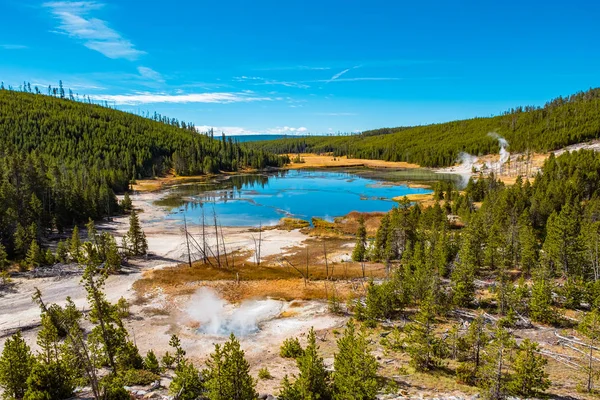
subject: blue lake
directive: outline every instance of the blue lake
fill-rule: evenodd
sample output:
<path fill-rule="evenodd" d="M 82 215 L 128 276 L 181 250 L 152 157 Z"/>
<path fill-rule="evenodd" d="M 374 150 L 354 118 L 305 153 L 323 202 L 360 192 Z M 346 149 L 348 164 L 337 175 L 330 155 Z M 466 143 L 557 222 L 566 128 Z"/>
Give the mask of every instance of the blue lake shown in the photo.
<path fill-rule="evenodd" d="M 277 224 L 282 217 L 300 218 L 309 221 L 314 217 L 321 218 L 331 221 L 336 217 L 345 215 L 353 211 L 363 212 L 388 211 L 397 204 L 392 198 L 412 194 L 430 193 L 429 189 L 409 187 L 405 184 L 348 172 L 328 171 L 291 170 L 264 174 L 235 175 L 216 181 L 187 184 L 171 188 L 165 197 L 155 203 L 169 209 L 168 219 L 183 220 L 185 214 L 189 223 L 200 224 L 203 212 L 207 221 L 211 221 L 215 212 L 222 226 L 252 226 Z"/>

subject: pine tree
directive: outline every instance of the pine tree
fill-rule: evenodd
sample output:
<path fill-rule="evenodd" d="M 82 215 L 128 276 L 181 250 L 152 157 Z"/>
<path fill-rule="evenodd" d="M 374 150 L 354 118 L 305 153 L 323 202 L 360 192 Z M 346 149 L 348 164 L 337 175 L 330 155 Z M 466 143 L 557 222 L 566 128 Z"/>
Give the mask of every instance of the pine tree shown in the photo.
<path fill-rule="evenodd" d="M 61 399 L 70 398 L 73 394 L 75 387 L 75 369 L 70 365 L 69 361 L 64 352 L 64 347 L 60 345 L 58 331 L 48 314 L 42 313 L 42 328 L 38 334 L 37 342 L 41 350 L 38 356 L 38 360 L 34 365 L 27 381 L 28 388 L 25 395 L 25 400 L 50 399 Z"/>
<path fill-rule="evenodd" d="M 506 329 L 500 327 L 494 332 L 494 336 L 485 349 L 485 354 L 480 372 L 479 385 L 485 390 L 482 394 L 486 399 L 495 400 L 500 400 L 505 398 L 508 393 L 510 380 L 511 376 L 509 374 L 511 361 L 510 356 L 515 345 L 514 340 Z"/>
<path fill-rule="evenodd" d="M 112 373 L 116 374 L 118 369 L 117 360 L 117 356 L 119 352 L 127 343 L 126 339 L 127 333 L 115 307 L 107 301 L 105 295 L 102 290 L 107 275 L 98 272 L 97 266 L 89 263 L 86 267 L 82 278 L 82 282 L 87 294 L 88 303 L 90 307 L 88 317 L 90 321 L 94 326 L 88 336 L 88 340 L 97 360 L 102 363 L 106 362 L 110 368 Z"/>
<path fill-rule="evenodd" d="M 140 225 L 138 217 L 136 211 L 132 210 L 130 215 L 129 222 L 129 229 L 123 239 L 123 246 L 128 250 L 130 254 L 136 256 L 143 255 L 147 253 L 147 241 L 144 233 Z"/>
<path fill-rule="evenodd" d="M 109 273 L 115 273 L 120 271 L 121 267 L 121 260 L 122 262 L 121 256 L 119 253 L 117 244 L 114 238 L 111 235 L 106 246 L 106 252 L 105 256 L 106 258 L 106 262 L 105 267 Z"/>
<path fill-rule="evenodd" d="M 514 375 L 508 386 L 510 393 L 528 398 L 532 398 L 548 389 L 551 383 L 545 370 L 548 360 L 539 353 L 539 348 L 538 344 L 526 338 L 519 346 L 513 365 Z"/>
<path fill-rule="evenodd" d="M 598 369 L 595 364 L 594 349 L 600 339 L 600 312 L 596 309 L 594 309 L 590 312 L 585 314 L 578 326 L 578 331 L 585 335 L 589 341 L 587 352 L 588 352 L 587 361 L 583 369 L 587 376 L 586 388 L 589 393 L 594 389 L 594 377 L 598 377 Z"/>
<path fill-rule="evenodd" d="M 554 212 L 548 219 L 546 227 L 547 234 L 543 246 L 544 253 L 548 262 L 553 269 L 553 273 L 560 273 L 566 277 L 572 274 L 579 273 L 578 268 L 582 247 L 580 240 L 580 216 L 581 212 L 578 207 L 572 205 L 567 203 L 559 213 Z"/>
<path fill-rule="evenodd" d="M 178 364 L 175 370 L 175 374 L 169 387 L 169 391 L 179 399 L 182 400 L 194 400 L 200 398 L 204 393 L 204 384 L 197 368 L 188 360 L 185 359 Z"/>
<path fill-rule="evenodd" d="M 474 299 L 475 289 L 474 283 L 476 267 L 476 255 L 474 251 L 470 233 L 466 232 L 458 255 L 458 259 L 452 272 L 451 278 L 453 301 L 455 305 L 462 307 L 469 306 Z"/>
<path fill-rule="evenodd" d="M 145 369 L 156 374 L 160 374 L 161 370 L 160 365 L 158 359 L 152 349 L 146 354 L 146 356 L 144 360 L 144 369 Z"/>
<path fill-rule="evenodd" d="M 486 329 L 484 317 L 480 313 L 469 325 L 467 332 L 461 343 L 461 354 L 460 358 L 463 360 L 457 370 L 457 374 L 462 382 L 472 385 L 476 384 L 482 362 L 482 353 L 489 341 L 489 336 Z"/>
<path fill-rule="evenodd" d="M 132 210 L 132 202 L 130 196 L 128 192 L 125 192 L 123 199 L 121 202 L 121 206 L 124 211 L 128 211 Z"/>
<path fill-rule="evenodd" d="M 249 373 L 249 365 L 244 356 L 244 351 L 240 349 L 239 342 L 232 333 L 229 339 L 222 347 L 215 345 L 215 351 L 211 354 L 207 364 L 207 368 L 204 373 L 207 395 L 210 400 L 252 400 L 256 399 L 258 395 L 255 389 L 256 383 Z"/>
<path fill-rule="evenodd" d="M 5 250 L 5 247 L 0 242 L 0 287 L 1 287 L 10 283 L 10 275 L 8 271 L 7 271 L 10 264 L 8 260 L 8 256 Z"/>
<path fill-rule="evenodd" d="M 0 242 L 0 272 L 3 272 L 7 270 L 10 264 L 8 260 L 8 255 L 4 246 Z"/>
<path fill-rule="evenodd" d="M 521 270 L 528 275 L 536 267 L 538 258 L 538 246 L 535 232 L 531 223 L 531 219 L 528 211 L 526 209 L 519 219 L 519 226 L 518 230 L 519 240 L 520 258 Z"/>
<path fill-rule="evenodd" d="M 531 292 L 531 297 L 529 307 L 529 316 L 533 321 L 548 324 L 554 323 L 556 319 L 556 314 L 553 307 L 552 290 L 553 286 L 549 278 L 545 277 L 541 272 L 539 277 L 535 277 Z"/>
<path fill-rule="evenodd" d="M 70 257 L 72 262 L 81 262 L 82 257 L 81 246 L 81 241 L 79 235 L 79 229 L 76 225 L 73 230 L 72 235 L 70 242 Z"/>
<path fill-rule="evenodd" d="M 323 359 L 318 353 L 318 347 L 316 343 L 316 334 L 312 327 L 308 335 L 308 343 L 303 355 L 297 358 L 297 365 L 299 370 L 299 374 L 293 384 L 290 384 L 287 375 L 282 383 L 282 389 L 278 397 L 284 400 L 326 400 L 331 398 L 331 393 L 329 385 L 329 375 L 326 370 Z"/>
<path fill-rule="evenodd" d="M 377 374 L 378 365 L 376 359 L 370 352 L 368 341 L 364 332 L 356 333 L 354 322 L 349 321 L 342 337 L 337 341 L 338 351 L 334 357 L 333 392 L 333 398 L 336 400 L 365 400 L 374 399 L 378 389 Z"/>
<path fill-rule="evenodd" d="M 6 340 L 2 354 L 0 357 L 0 386 L 4 391 L 4 395 L 9 398 L 19 399 L 23 398 L 27 389 L 27 379 L 31 372 L 34 362 L 33 356 L 29 347 L 25 342 L 20 331 L 15 334 Z"/>
<path fill-rule="evenodd" d="M 426 371 L 438 367 L 440 361 L 437 355 L 441 347 L 441 343 L 434 333 L 436 318 L 435 308 L 432 297 L 427 297 L 420 305 L 419 311 L 416 315 L 413 322 L 406 327 L 408 333 L 407 338 L 407 350 L 411 358 L 410 365 L 418 371 Z"/>
<path fill-rule="evenodd" d="M 64 263 L 68 262 L 68 260 L 69 250 L 66 242 L 62 240 L 58 242 L 56 250 L 56 260 L 59 262 Z"/>
<path fill-rule="evenodd" d="M 367 241 L 367 233 L 365 225 L 364 217 L 361 215 L 358 222 L 359 224 L 356 237 L 356 244 L 353 250 L 352 254 L 352 258 L 354 261 L 361 262 L 365 260 Z"/>
<path fill-rule="evenodd" d="M 35 238 L 31 243 L 27 252 L 25 261 L 28 267 L 33 268 L 39 267 L 42 261 L 42 257 L 41 250 Z"/>

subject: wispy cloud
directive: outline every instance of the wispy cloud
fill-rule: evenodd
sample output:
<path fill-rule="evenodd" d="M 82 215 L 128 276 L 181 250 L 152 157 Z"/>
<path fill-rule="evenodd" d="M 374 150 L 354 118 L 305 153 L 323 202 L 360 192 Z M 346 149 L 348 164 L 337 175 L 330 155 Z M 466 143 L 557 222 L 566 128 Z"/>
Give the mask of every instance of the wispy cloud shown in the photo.
<path fill-rule="evenodd" d="M 106 21 L 90 16 L 92 12 L 102 8 L 104 4 L 92 1 L 79 1 L 75 2 L 65 1 L 44 2 L 43 7 L 50 9 L 52 14 L 59 22 L 57 32 L 65 34 L 82 42 L 84 46 L 99 52 L 107 57 L 114 59 L 121 58 L 131 60 L 139 58 L 144 52 L 135 48 L 133 44 L 119 33 L 108 26 Z"/>
<path fill-rule="evenodd" d="M 9 50 L 19 50 L 28 48 L 28 46 L 16 44 L 0 44 L 0 48 L 2 49 Z"/>
<path fill-rule="evenodd" d="M 226 92 L 204 93 L 181 94 L 153 93 L 140 93 L 117 95 L 98 95 L 90 96 L 93 100 L 102 101 L 107 101 L 119 105 L 131 105 L 161 103 L 175 103 L 179 104 L 190 103 L 220 103 L 220 104 L 265 101 L 273 101 L 274 98 L 255 95 L 253 92 L 246 91 L 244 92 Z"/>
<path fill-rule="evenodd" d="M 393 81 L 402 80 L 402 78 L 392 77 L 358 77 L 354 78 L 346 78 L 336 79 L 335 82 L 345 82 L 366 81 Z M 331 80 L 322 80 L 318 82 L 326 82 L 328 83 L 333 81 Z"/>
<path fill-rule="evenodd" d="M 141 77 L 150 80 L 162 83 L 166 82 L 165 81 L 161 74 L 154 70 L 150 68 L 142 66 L 141 66 L 137 68 L 137 69 Z"/>
<path fill-rule="evenodd" d="M 331 79 L 324 81 L 328 83 L 338 80 L 341 76 L 342 76 L 352 70 L 360 67 L 360 65 L 358 65 L 353 67 L 340 71 L 342 72 L 337 73 L 330 78 Z"/>
<path fill-rule="evenodd" d="M 239 76 L 234 78 L 235 81 L 244 82 L 249 82 L 254 85 L 278 85 L 288 87 L 293 87 L 305 89 L 311 87 L 306 84 L 301 82 L 287 81 L 282 81 L 253 76 Z"/>
<path fill-rule="evenodd" d="M 314 115 L 327 116 L 353 116 L 357 115 L 356 113 L 344 112 L 331 112 L 327 113 L 317 113 Z"/>

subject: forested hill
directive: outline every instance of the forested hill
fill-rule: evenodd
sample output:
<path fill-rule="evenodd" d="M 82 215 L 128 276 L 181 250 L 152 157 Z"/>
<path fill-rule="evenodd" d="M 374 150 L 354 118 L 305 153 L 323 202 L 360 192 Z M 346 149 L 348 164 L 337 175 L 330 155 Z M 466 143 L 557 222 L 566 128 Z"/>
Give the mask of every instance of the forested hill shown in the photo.
<path fill-rule="evenodd" d="M 596 88 L 564 98 L 560 97 L 549 102 L 542 107 L 518 107 L 496 117 L 476 118 L 423 126 L 379 129 L 348 136 L 325 136 L 284 139 L 266 142 L 254 142 L 252 146 L 276 153 L 289 153 L 312 152 L 319 153 L 332 152 L 337 156 L 346 155 L 353 158 L 376 159 L 391 161 L 406 161 L 429 167 L 449 166 L 456 162 L 461 151 L 476 155 L 495 153 L 499 151 L 498 135 L 504 138 L 509 142 L 509 151 L 520 152 L 530 151 L 543 152 L 600 137 L 600 89 Z"/>
<path fill-rule="evenodd" d="M 32 240 L 38 240 L 51 229 L 60 229 L 77 223 L 117 213 L 118 207 L 114 193 L 126 190 L 130 180 L 161 174 L 172 169 L 181 175 L 234 171 L 244 167 L 261 168 L 268 166 L 280 166 L 285 159 L 258 149 L 249 149 L 231 140 L 213 138 L 197 133 L 193 127 L 160 117 L 159 121 L 96 105 L 52 96 L 0 89 L 0 243 L 7 247 L 10 253 L 23 253 Z"/>

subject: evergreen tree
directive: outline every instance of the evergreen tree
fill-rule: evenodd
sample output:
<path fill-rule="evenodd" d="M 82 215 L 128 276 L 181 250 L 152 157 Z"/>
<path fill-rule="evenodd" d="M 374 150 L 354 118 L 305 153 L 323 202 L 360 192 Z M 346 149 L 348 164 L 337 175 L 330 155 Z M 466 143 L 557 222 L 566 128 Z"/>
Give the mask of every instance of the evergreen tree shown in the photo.
<path fill-rule="evenodd" d="M 28 267 L 33 268 L 40 266 L 42 259 L 41 250 L 36 240 L 32 240 L 27 253 L 25 261 Z"/>
<path fill-rule="evenodd" d="M 559 213 L 554 212 L 548 219 L 546 227 L 547 234 L 543 246 L 544 253 L 549 264 L 553 269 L 554 273 L 560 273 L 566 277 L 572 274 L 576 274 L 581 272 L 578 267 L 582 248 L 580 241 L 580 216 L 581 212 L 578 207 L 572 205 L 567 203 Z"/>
<path fill-rule="evenodd" d="M 458 254 L 458 258 L 451 275 L 452 292 L 454 304 L 462 307 L 470 305 L 474 298 L 475 290 L 474 282 L 476 267 L 476 255 L 474 251 L 473 244 L 470 233 L 466 232 Z"/>
<path fill-rule="evenodd" d="M 42 313 L 42 329 L 38 332 L 37 342 L 41 350 L 38 356 L 38 360 L 34 364 L 27 380 L 27 390 L 24 398 L 29 400 L 45 399 L 63 399 L 70 398 L 73 394 L 75 387 L 75 375 L 76 371 L 70 364 L 69 358 L 65 355 L 64 346 L 60 346 L 58 330 L 47 313 Z"/>
<path fill-rule="evenodd" d="M 10 264 L 8 260 L 8 255 L 4 246 L 0 242 L 0 272 L 3 272 L 7 270 Z"/>
<path fill-rule="evenodd" d="M 436 315 L 435 308 L 432 298 L 428 297 L 421 303 L 419 311 L 416 315 L 413 322 L 406 326 L 407 334 L 407 350 L 411 357 L 410 364 L 418 371 L 426 371 L 438 367 L 440 362 L 438 354 L 440 354 L 441 342 L 436 336 L 434 331 L 435 327 Z"/>
<path fill-rule="evenodd" d="M 485 355 L 480 373 L 479 383 L 484 389 L 483 395 L 486 399 L 497 400 L 503 399 L 507 396 L 511 377 L 509 372 L 511 363 L 510 356 L 515 345 L 514 340 L 506 329 L 500 327 L 495 330 L 493 338 L 486 347 L 485 351 Z"/>
<path fill-rule="evenodd" d="M 146 356 L 144 360 L 144 369 L 145 369 L 156 374 L 160 374 L 161 370 L 160 365 L 158 359 L 152 349 L 146 354 Z"/>
<path fill-rule="evenodd" d="M 361 262 L 365 260 L 367 241 L 367 235 L 364 218 L 361 214 L 358 222 L 359 224 L 356 237 L 356 244 L 353 250 L 352 255 L 352 259 L 355 261 Z"/>
<path fill-rule="evenodd" d="M 64 263 L 68 262 L 68 260 L 69 250 L 66 242 L 62 240 L 58 242 L 56 250 L 56 261 L 61 262 L 59 263 Z"/>
<path fill-rule="evenodd" d="M 533 228 L 529 213 L 526 209 L 519 219 L 519 238 L 520 258 L 521 270 L 528 275 L 536 267 L 538 258 L 538 247 L 534 229 Z"/>
<path fill-rule="evenodd" d="M 550 387 L 551 383 L 545 370 L 548 360 L 543 356 L 539 354 L 539 348 L 538 344 L 526 338 L 519 346 L 513 365 L 514 373 L 513 377 L 508 386 L 510 392 L 517 395 L 531 398 L 543 392 Z"/>
<path fill-rule="evenodd" d="M 27 389 L 27 379 L 31 372 L 34 363 L 34 359 L 29 347 L 25 342 L 20 332 L 18 332 L 6 340 L 2 354 L 0 357 L 0 386 L 4 391 L 5 397 L 17 399 L 22 399 Z"/>
<path fill-rule="evenodd" d="M 326 400 L 331 398 L 331 391 L 329 385 L 329 375 L 326 370 L 323 359 L 318 353 L 318 347 L 316 343 L 316 333 L 312 327 L 308 335 L 308 343 L 303 355 L 297 358 L 297 365 L 300 373 L 292 385 L 286 377 L 282 383 L 282 387 L 279 398 L 283 400 Z"/>
<path fill-rule="evenodd" d="M 222 347 L 215 345 L 215 352 L 211 354 L 207 364 L 207 368 L 204 373 L 207 395 L 210 400 L 252 400 L 256 399 L 258 395 L 255 389 L 256 383 L 249 373 L 249 365 L 244 356 L 244 351 L 240 349 L 239 342 L 232 333 L 229 339 Z"/>
<path fill-rule="evenodd" d="M 70 255 L 71 261 L 76 262 L 81 262 L 82 258 L 81 247 L 81 242 L 79 234 L 79 229 L 76 225 L 73 230 L 72 235 L 70 242 Z"/>
<path fill-rule="evenodd" d="M 124 211 L 128 211 L 127 212 L 132 210 L 132 202 L 130 196 L 128 192 L 125 192 L 123 199 L 121 202 L 121 207 Z"/>
<path fill-rule="evenodd" d="M 334 357 L 333 392 L 333 398 L 336 400 L 365 400 L 374 399 L 378 389 L 377 374 L 378 365 L 376 359 L 370 352 L 368 341 L 364 332 L 357 333 L 355 327 L 354 323 L 351 319 L 348 323 L 343 336 L 337 341 L 338 351 Z"/>
<path fill-rule="evenodd" d="M 123 247 L 127 249 L 130 254 L 136 256 L 143 255 L 147 253 L 147 241 L 144 233 L 142 229 L 136 212 L 133 209 L 130 214 L 129 223 L 129 230 L 123 238 Z"/>
<path fill-rule="evenodd" d="M 598 376 L 598 369 L 595 364 L 594 349 L 597 345 L 600 338 L 600 313 L 596 308 L 590 312 L 585 314 L 579 324 L 577 329 L 589 340 L 587 351 L 588 352 L 587 359 L 584 368 L 587 377 L 586 386 L 587 391 L 591 393 L 594 388 L 594 378 Z"/>
<path fill-rule="evenodd" d="M 117 360 L 117 356 L 119 352 L 126 344 L 127 333 L 115 307 L 107 301 L 105 295 L 102 291 L 106 277 L 106 275 L 99 272 L 94 264 L 88 264 L 85 269 L 82 279 L 83 286 L 86 289 L 88 302 L 90 307 L 88 317 L 90 321 L 94 325 L 88 337 L 91 348 L 99 362 L 108 364 L 112 373 L 116 375 L 118 369 Z"/>
<path fill-rule="evenodd" d="M 461 343 L 461 363 L 457 370 L 457 374 L 462 382 L 472 385 L 477 384 L 477 380 L 479 375 L 479 371 L 483 360 L 482 354 L 489 341 L 489 336 L 486 329 L 483 316 L 480 313 L 469 325 L 467 332 Z"/>
<path fill-rule="evenodd" d="M 534 279 L 534 281 L 531 292 L 531 299 L 529 305 L 529 316 L 533 321 L 542 323 L 551 324 L 555 322 L 556 318 L 556 314 L 553 307 L 552 290 L 553 286 L 549 278 L 545 277 L 543 273 Z"/>
<path fill-rule="evenodd" d="M 184 400 L 195 400 L 204 394 L 204 385 L 198 369 L 189 361 L 184 359 L 177 366 L 175 370 L 175 374 L 169 387 L 169 391 L 179 399 Z"/>

